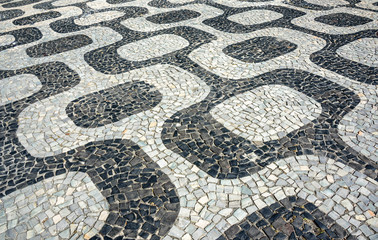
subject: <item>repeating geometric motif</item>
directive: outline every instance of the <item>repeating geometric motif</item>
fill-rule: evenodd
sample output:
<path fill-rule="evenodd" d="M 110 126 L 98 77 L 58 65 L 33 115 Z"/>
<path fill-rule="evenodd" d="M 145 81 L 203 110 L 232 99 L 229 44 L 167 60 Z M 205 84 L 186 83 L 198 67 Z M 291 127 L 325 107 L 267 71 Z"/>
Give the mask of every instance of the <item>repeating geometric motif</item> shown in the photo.
<path fill-rule="evenodd" d="M 378 76 L 378 6 L 374 1 L 340 0 L 249 0 L 243 1 L 200 0 L 0 0 L 0 239 L 374 239 L 378 238 L 377 200 L 378 180 L 378 126 L 377 122 Z"/>

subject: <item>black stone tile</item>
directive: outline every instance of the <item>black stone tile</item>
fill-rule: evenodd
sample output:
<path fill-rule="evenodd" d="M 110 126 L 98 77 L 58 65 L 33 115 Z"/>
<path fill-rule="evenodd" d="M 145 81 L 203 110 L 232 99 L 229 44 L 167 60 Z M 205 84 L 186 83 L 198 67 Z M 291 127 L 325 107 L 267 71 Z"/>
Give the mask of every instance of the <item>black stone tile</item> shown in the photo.
<path fill-rule="evenodd" d="M 264 220 L 263 219 L 259 221 L 256 223 L 256 225 L 259 229 L 260 228 L 264 227 L 269 224 Z"/>
<path fill-rule="evenodd" d="M 247 217 L 248 221 L 252 223 L 256 222 L 259 218 L 259 216 L 255 213 L 252 214 L 248 216 Z"/>
<path fill-rule="evenodd" d="M 273 213 L 270 208 L 263 208 L 263 209 L 259 211 L 262 216 L 266 219 L 271 217 L 273 214 Z"/>
<path fill-rule="evenodd" d="M 273 239 L 274 240 L 283 240 L 287 239 L 287 236 L 286 235 L 282 233 L 279 233 L 275 235 Z"/>
<path fill-rule="evenodd" d="M 158 228 L 154 226 L 147 222 L 143 224 L 142 229 L 146 231 L 151 234 L 155 233 L 157 229 Z"/>
<path fill-rule="evenodd" d="M 235 225 L 229 228 L 229 229 L 225 231 L 225 235 L 229 237 L 229 238 L 235 235 L 242 230 L 240 228 L 238 225 Z"/>
<path fill-rule="evenodd" d="M 266 235 L 268 238 L 273 238 L 273 237 L 276 233 L 272 227 L 267 227 L 263 229 L 263 231 Z"/>
<path fill-rule="evenodd" d="M 311 203 L 307 203 L 307 204 L 303 206 L 309 211 L 312 212 L 316 209 L 317 209 L 315 205 Z"/>

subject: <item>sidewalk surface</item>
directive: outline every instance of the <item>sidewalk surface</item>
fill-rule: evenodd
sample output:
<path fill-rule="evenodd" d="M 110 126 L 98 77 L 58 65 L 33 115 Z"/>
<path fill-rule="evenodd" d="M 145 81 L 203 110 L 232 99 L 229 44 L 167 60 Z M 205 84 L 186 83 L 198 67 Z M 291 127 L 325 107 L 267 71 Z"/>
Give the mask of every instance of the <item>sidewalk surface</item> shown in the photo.
<path fill-rule="evenodd" d="M 0 239 L 152 239 L 221 239 L 378 239 L 378 164 L 378 0 L 73 0 L 0 0 Z"/>

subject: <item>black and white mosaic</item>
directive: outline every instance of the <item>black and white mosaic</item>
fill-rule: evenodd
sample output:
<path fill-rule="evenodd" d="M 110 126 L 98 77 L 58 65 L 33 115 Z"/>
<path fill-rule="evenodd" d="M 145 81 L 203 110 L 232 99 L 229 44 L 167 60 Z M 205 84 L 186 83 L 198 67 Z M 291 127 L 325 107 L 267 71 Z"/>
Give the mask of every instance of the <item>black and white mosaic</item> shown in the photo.
<path fill-rule="evenodd" d="M 195 18 L 200 16 L 200 13 L 194 11 L 186 10 L 180 10 L 178 11 L 173 11 L 165 13 L 158 14 L 145 18 L 149 21 L 158 24 L 165 24 L 183 21 L 190 19 Z"/>
<path fill-rule="evenodd" d="M 228 229 L 220 239 L 302 239 L 355 239 L 340 226 L 322 212 L 313 204 L 294 196 L 291 196 L 264 208 L 246 217 L 246 220 Z"/>
<path fill-rule="evenodd" d="M 352 1 L 344 0 L 335 0 L 324 2 L 326 1 L 316 0 L 292 0 L 290 1 L 285 1 L 286 4 L 289 4 L 297 7 L 304 8 L 312 10 L 327 10 L 340 6 L 347 6 L 351 5 L 357 1 L 351 0 Z"/>
<path fill-rule="evenodd" d="M 16 30 L 11 31 L 2 33 L 0 37 L 9 36 L 11 37 L 12 41 L 2 41 L 2 43 L 0 46 L 0 50 L 2 51 L 11 48 L 37 41 L 42 38 L 42 34 L 41 31 L 36 28 L 31 27 L 29 28 L 23 28 Z"/>
<path fill-rule="evenodd" d="M 56 18 L 61 16 L 62 15 L 58 12 L 52 11 L 49 12 L 37 14 L 30 16 L 22 18 L 20 18 L 14 21 L 13 24 L 18 25 L 27 25 L 32 24 L 50 19 Z"/>
<path fill-rule="evenodd" d="M 321 16 L 314 19 L 315 21 L 338 27 L 349 27 L 356 26 L 368 23 L 372 21 L 371 19 L 346 13 L 333 13 L 335 14 L 325 15 Z"/>
<path fill-rule="evenodd" d="M 42 1 L 40 0 L 22 0 L 20 1 L 14 1 L 7 3 L 3 4 L 2 7 L 3 8 L 9 8 L 20 7 L 36 3 Z"/>
<path fill-rule="evenodd" d="M 23 15 L 24 13 L 25 12 L 19 9 L 15 9 L 13 10 L 5 10 L 0 12 L 0 21 L 3 21 L 18 17 Z"/>
<path fill-rule="evenodd" d="M 73 35 L 73 36 L 61 38 L 56 40 L 41 43 L 32 47 L 26 49 L 26 52 L 28 56 L 35 58 L 48 56 L 53 55 L 72 50 L 91 44 L 92 42 L 91 38 L 85 35 Z"/>
<path fill-rule="evenodd" d="M 285 54 L 294 50 L 297 46 L 294 44 L 285 40 L 281 41 L 273 37 L 260 37 L 252 39 L 246 41 L 230 45 L 223 50 L 224 53 L 232 57 L 245 62 L 255 63 L 258 62 L 263 62 Z"/>
<path fill-rule="evenodd" d="M 0 0 L 0 239 L 211 239 L 378 239 L 378 116 L 378 54 L 378 9 L 375 0 L 243 0 Z"/>
<path fill-rule="evenodd" d="M 353 157 L 349 154 L 357 154 L 350 151 L 347 155 L 342 156 L 343 149 L 349 147 L 345 144 L 340 145 L 339 136 L 331 133 L 336 131 L 338 123 L 344 114 L 348 113 L 347 109 L 351 110 L 360 102 L 356 94 L 332 82 L 309 73 L 291 70 L 279 70 L 258 77 L 254 79 L 234 82 L 230 88 L 227 81 L 224 86 L 209 94 L 205 100 L 172 116 L 170 120 L 166 121 L 162 134 L 162 138 L 167 147 L 187 159 L 212 176 L 221 179 L 229 179 L 243 177 L 255 172 L 275 160 L 295 155 L 320 153 L 327 148 L 331 147 L 324 153 L 346 163 L 356 166 L 361 170 L 374 179 L 377 178 L 376 168 L 376 162 L 365 159 L 364 171 L 361 164 L 356 164 L 361 156 Z M 293 132 L 280 134 L 277 140 L 267 141 L 262 138 L 253 138 L 255 143 L 248 140 L 231 132 L 209 114 L 212 108 L 231 97 L 254 89 L 258 86 L 276 84 L 287 86 L 312 98 L 321 105 L 321 113 L 318 118 L 296 129 L 292 128 Z M 260 110 L 260 118 L 266 111 L 266 106 L 257 106 Z M 256 135 L 254 131 L 247 131 L 245 136 Z M 336 89 L 340 89 L 344 95 L 337 96 Z M 330 149 L 342 147 L 335 152 Z M 269 122 L 264 121 L 264 126 L 268 126 Z M 269 127 L 262 130 L 269 132 Z M 224 112 L 222 107 L 218 111 Z M 233 88 L 237 91 L 229 91 Z M 332 136 L 337 137 L 332 140 Z"/>
<path fill-rule="evenodd" d="M 124 118 L 155 107 L 161 100 L 162 96 L 157 90 L 153 90 L 153 86 L 150 85 L 143 82 L 136 82 L 132 83 L 127 83 L 108 89 L 79 98 L 69 104 L 66 109 L 68 116 L 74 121 L 77 126 L 93 128 L 103 126 L 110 123 L 117 122 Z"/>

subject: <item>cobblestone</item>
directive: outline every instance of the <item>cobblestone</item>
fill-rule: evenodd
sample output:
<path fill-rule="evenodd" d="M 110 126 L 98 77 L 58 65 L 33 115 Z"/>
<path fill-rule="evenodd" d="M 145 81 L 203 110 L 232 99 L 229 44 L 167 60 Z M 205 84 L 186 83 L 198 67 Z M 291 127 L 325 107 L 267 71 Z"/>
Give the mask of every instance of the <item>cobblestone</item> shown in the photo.
<path fill-rule="evenodd" d="M 377 125 L 378 74 L 377 37 L 378 5 L 373 1 L 331 0 L 270 0 L 266 1 L 188 0 L 16 0 L 2 0 L 0 7 L 0 239 L 256 239 L 377 239 L 378 176 Z"/>

